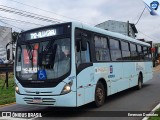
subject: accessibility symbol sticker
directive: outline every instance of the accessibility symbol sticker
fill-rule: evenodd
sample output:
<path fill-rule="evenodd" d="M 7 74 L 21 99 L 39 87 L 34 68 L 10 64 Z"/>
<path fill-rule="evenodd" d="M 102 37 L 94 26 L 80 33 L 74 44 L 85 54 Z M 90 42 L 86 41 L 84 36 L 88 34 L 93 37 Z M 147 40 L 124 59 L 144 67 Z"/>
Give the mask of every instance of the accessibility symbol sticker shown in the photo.
<path fill-rule="evenodd" d="M 43 80 L 47 79 L 46 71 L 44 70 L 39 70 L 38 73 L 38 78 L 39 80 Z"/>

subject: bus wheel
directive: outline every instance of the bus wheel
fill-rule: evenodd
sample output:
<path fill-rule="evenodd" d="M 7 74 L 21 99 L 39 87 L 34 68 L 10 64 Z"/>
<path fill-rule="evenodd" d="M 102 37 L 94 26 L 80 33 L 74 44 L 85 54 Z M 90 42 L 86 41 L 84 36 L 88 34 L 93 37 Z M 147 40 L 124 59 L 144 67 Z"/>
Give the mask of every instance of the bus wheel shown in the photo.
<path fill-rule="evenodd" d="M 137 89 L 140 90 L 142 87 L 142 82 L 143 78 L 141 74 L 139 74 L 138 81 Z"/>
<path fill-rule="evenodd" d="M 95 95 L 95 99 L 94 103 L 96 107 L 99 107 L 103 105 L 104 104 L 106 95 L 105 94 L 105 90 L 103 84 L 100 82 L 98 82 L 96 86 Z"/>

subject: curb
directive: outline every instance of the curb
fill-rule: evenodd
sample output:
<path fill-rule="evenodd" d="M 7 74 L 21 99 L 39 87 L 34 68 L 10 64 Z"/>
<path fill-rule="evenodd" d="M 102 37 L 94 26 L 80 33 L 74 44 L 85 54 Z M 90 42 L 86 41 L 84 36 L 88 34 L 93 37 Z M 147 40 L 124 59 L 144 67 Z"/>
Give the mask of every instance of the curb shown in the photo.
<path fill-rule="evenodd" d="M 16 104 L 16 102 L 11 103 L 2 105 L 0 105 L 0 108 L 11 105 Z"/>
<path fill-rule="evenodd" d="M 152 114 L 156 111 L 156 110 L 160 108 L 160 103 L 149 113 Z M 141 120 L 148 120 L 149 118 L 150 117 L 145 117 Z"/>

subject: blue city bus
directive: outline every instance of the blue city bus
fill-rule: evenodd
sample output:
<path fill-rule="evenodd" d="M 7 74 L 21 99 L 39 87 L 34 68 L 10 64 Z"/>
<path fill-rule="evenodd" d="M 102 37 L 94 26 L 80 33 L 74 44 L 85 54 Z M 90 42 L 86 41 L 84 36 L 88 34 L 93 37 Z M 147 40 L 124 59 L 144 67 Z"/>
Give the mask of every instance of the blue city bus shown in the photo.
<path fill-rule="evenodd" d="M 139 41 L 121 34 L 112 32 L 80 23 L 76 22 L 68 22 L 34 29 L 23 32 L 18 36 L 16 47 L 16 55 L 14 72 L 16 101 L 17 104 L 64 107 L 78 107 L 92 102 L 97 108 L 104 104 L 107 97 L 118 92 L 134 87 L 138 89 L 142 89 L 142 84 L 151 79 L 152 79 L 153 68 L 151 58 L 150 45 L 147 43 Z"/>

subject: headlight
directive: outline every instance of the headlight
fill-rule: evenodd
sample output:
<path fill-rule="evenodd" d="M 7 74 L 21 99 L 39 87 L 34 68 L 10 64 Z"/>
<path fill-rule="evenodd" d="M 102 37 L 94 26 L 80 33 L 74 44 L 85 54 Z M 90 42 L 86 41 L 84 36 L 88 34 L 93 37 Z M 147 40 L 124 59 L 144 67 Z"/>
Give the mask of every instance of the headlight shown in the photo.
<path fill-rule="evenodd" d="M 20 88 L 16 85 L 15 84 L 15 89 L 16 93 L 20 94 L 19 89 Z"/>
<path fill-rule="evenodd" d="M 68 83 L 63 87 L 63 88 L 61 92 L 61 94 L 66 94 L 70 92 L 71 91 L 71 87 L 73 83 L 73 81 L 72 81 Z"/>

